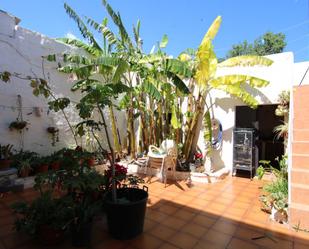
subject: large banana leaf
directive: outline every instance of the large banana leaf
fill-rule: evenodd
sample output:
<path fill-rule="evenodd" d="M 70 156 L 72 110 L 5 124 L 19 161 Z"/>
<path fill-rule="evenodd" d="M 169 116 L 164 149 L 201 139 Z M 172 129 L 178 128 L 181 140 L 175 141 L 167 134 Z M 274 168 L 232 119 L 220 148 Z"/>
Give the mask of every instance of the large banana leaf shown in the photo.
<path fill-rule="evenodd" d="M 154 84 L 153 84 L 149 81 L 143 81 L 142 84 L 142 91 L 146 92 L 147 93 L 152 97 L 158 100 L 162 99 L 161 98 L 161 95 L 159 91 L 155 86 Z"/>
<path fill-rule="evenodd" d="M 88 39 L 91 45 L 96 49 L 100 51 L 102 51 L 101 47 L 99 46 L 91 32 L 89 31 L 87 27 L 84 23 L 76 13 L 68 4 L 64 3 L 64 7 L 66 11 L 67 14 L 76 22 L 79 29 L 84 38 Z"/>
<path fill-rule="evenodd" d="M 220 16 L 218 16 L 213 22 L 207 32 L 204 38 L 204 39 L 208 39 L 213 40 L 215 37 L 220 27 L 222 21 L 222 17 Z M 204 41 L 203 39 L 202 44 Z"/>
<path fill-rule="evenodd" d="M 92 63 L 91 60 L 83 56 L 76 54 L 65 54 L 67 53 L 63 54 L 63 60 L 64 62 L 68 62 L 78 64 L 90 65 Z"/>
<path fill-rule="evenodd" d="M 213 49 L 213 47 L 210 40 L 208 40 L 208 42 L 204 44 L 198 49 L 197 56 L 197 67 L 196 72 L 194 76 L 197 82 L 200 86 L 205 86 L 210 78 L 214 77 L 216 73 L 217 67 L 217 59 Z"/>
<path fill-rule="evenodd" d="M 92 19 L 88 17 L 86 17 L 87 23 L 92 27 L 99 32 L 101 32 L 103 35 L 108 41 L 110 45 L 117 44 L 115 43 L 119 42 L 117 37 L 106 25 L 107 22 L 107 19 L 105 19 L 106 21 L 102 21 L 104 22 L 101 24 L 98 23 Z"/>
<path fill-rule="evenodd" d="M 265 57 L 260 56 L 246 55 L 242 55 L 244 56 L 239 56 L 230 58 L 218 64 L 220 65 L 217 66 L 224 67 L 245 66 L 253 66 L 257 65 L 264 66 L 270 66 L 273 62 L 272 60 Z"/>
<path fill-rule="evenodd" d="M 136 45 L 138 49 L 141 49 L 143 41 L 142 40 L 140 37 L 140 20 L 138 20 L 137 23 L 136 27 L 133 26 L 134 40 L 135 38 Z"/>
<path fill-rule="evenodd" d="M 224 76 L 221 76 L 211 80 L 209 83 L 211 86 L 216 87 L 220 85 L 234 85 L 238 84 L 239 85 L 244 83 L 248 83 L 250 86 L 255 87 L 264 87 L 268 85 L 269 83 L 268 81 L 255 77 L 247 75 L 228 75 Z"/>
<path fill-rule="evenodd" d="M 123 60 L 119 60 L 119 62 L 114 73 L 113 80 L 111 81 L 115 82 L 119 82 L 122 76 L 129 68 L 129 64 L 125 61 Z"/>
<path fill-rule="evenodd" d="M 84 49 L 86 52 L 93 56 L 98 56 L 102 53 L 101 52 L 100 50 L 77 39 L 65 38 L 57 38 L 56 40 L 60 41 L 61 42 L 66 44 L 75 46 L 76 47 Z"/>
<path fill-rule="evenodd" d="M 192 71 L 188 66 L 186 62 L 183 62 L 177 59 L 166 59 L 166 63 L 165 65 L 166 71 L 171 72 L 178 75 L 182 76 L 186 78 L 188 78 L 192 77 Z"/>
<path fill-rule="evenodd" d="M 92 71 L 94 67 L 94 65 L 79 66 L 73 65 L 66 65 L 66 66 L 58 68 L 58 71 L 65 73 L 75 73 L 79 80 L 80 79 L 86 78 L 90 76 Z"/>
<path fill-rule="evenodd" d="M 214 21 L 208 30 L 203 39 L 198 49 L 197 54 L 197 68 L 196 72 L 195 77 L 196 80 L 199 85 L 204 86 L 208 83 L 206 82 L 215 75 L 217 66 L 217 59 L 213 49 L 212 41 L 215 37 L 220 27 L 222 21 L 221 16 L 218 16 Z"/>
<path fill-rule="evenodd" d="M 164 36 L 163 36 L 161 41 L 159 45 L 160 48 L 165 48 L 167 46 L 168 42 L 168 37 L 165 33 Z"/>
<path fill-rule="evenodd" d="M 184 94 L 189 94 L 190 92 L 189 88 L 187 86 L 183 81 L 181 78 L 180 78 L 175 74 L 171 72 L 166 72 L 167 76 L 171 79 L 172 83 L 175 85 L 178 90 Z"/>
<path fill-rule="evenodd" d="M 132 43 L 128 34 L 122 22 L 120 14 L 115 12 L 112 8 L 107 2 L 106 0 L 102 0 L 102 2 L 113 21 L 118 28 L 123 42 L 127 42 L 131 47 L 133 47 Z"/>
<path fill-rule="evenodd" d="M 242 88 L 238 85 L 226 85 L 220 84 L 222 85 L 212 86 L 215 88 L 223 91 L 238 98 L 239 99 L 252 108 L 256 108 L 258 104 L 258 101 L 244 89 Z"/>
<path fill-rule="evenodd" d="M 174 129 L 178 129 L 181 128 L 182 124 L 181 126 L 181 121 L 180 123 L 177 117 L 176 108 L 176 106 L 174 105 L 172 105 L 172 113 L 171 120 L 171 124 Z"/>

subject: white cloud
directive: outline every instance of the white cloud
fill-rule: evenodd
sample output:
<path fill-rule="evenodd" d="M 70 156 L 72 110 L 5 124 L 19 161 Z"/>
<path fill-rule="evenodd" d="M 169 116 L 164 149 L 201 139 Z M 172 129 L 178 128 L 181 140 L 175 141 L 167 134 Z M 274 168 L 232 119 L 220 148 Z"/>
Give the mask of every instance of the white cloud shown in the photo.
<path fill-rule="evenodd" d="M 66 38 L 73 39 L 77 39 L 77 38 L 73 33 L 69 31 L 65 36 Z"/>

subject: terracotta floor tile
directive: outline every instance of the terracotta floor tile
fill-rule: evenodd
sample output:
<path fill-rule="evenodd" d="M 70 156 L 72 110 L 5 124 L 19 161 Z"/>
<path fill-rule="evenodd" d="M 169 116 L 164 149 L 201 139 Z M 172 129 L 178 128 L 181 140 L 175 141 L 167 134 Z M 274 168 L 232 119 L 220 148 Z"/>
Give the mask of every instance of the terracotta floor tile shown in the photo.
<path fill-rule="evenodd" d="M 183 220 L 172 217 L 170 217 L 166 219 L 161 222 L 164 225 L 176 230 L 180 229 L 187 223 Z"/>
<path fill-rule="evenodd" d="M 238 224 L 230 221 L 224 221 L 218 220 L 212 227 L 211 229 L 215 229 L 213 230 L 224 233 L 229 235 L 233 235 L 238 227 Z"/>
<path fill-rule="evenodd" d="M 147 231 L 151 229 L 155 226 L 159 224 L 159 223 L 156 222 L 148 218 L 145 218 L 144 223 L 144 231 Z"/>
<path fill-rule="evenodd" d="M 167 219 L 169 216 L 167 214 L 154 210 L 148 210 L 146 213 L 146 217 L 156 222 L 160 222 Z"/>
<path fill-rule="evenodd" d="M 166 205 L 161 205 L 157 210 L 168 215 L 174 214 L 179 208 L 177 208 L 177 207 L 165 204 Z"/>
<path fill-rule="evenodd" d="M 187 224 L 183 226 L 183 227 L 180 231 L 191 235 L 199 239 L 201 237 L 207 232 L 209 228 L 207 228 L 207 227 L 192 223 L 187 223 Z"/>
<path fill-rule="evenodd" d="M 177 234 L 172 237 L 169 241 L 171 243 L 177 247 L 183 249 L 190 249 L 194 247 L 197 244 L 198 240 L 193 236 L 185 233 L 179 232 Z"/>
<path fill-rule="evenodd" d="M 158 249 L 178 249 L 180 248 L 168 243 L 165 243 L 161 245 Z"/>
<path fill-rule="evenodd" d="M 199 214 L 200 215 L 195 216 L 193 220 L 191 221 L 193 222 L 207 228 L 211 227 L 216 221 L 216 219 L 208 217 L 208 216 L 203 215 Z"/>
<path fill-rule="evenodd" d="M 253 244 L 236 238 L 232 238 L 232 239 L 226 248 L 227 249 L 242 249 L 240 248 L 249 249 L 259 249 L 259 246 Z"/>
<path fill-rule="evenodd" d="M 308 249 L 308 247 L 309 249 L 308 244 L 304 244 L 296 242 L 294 242 L 294 249 Z"/>
<path fill-rule="evenodd" d="M 167 240 L 173 235 L 176 233 L 176 230 L 161 224 L 158 225 L 152 228 L 149 232 L 152 235 L 162 240 Z"/>
<path fill-rule="evenodd" d="M 154 249 L 159 247 L 163 242 L 163 241 L 153 236 L 148 234 L 149 233 L 143 233 L 143 234 L 134 239 L 130 241 L 130 244 L 134 247 L 138 249 Z"/>
<path fill-rule="evenodd" d="M 177 209 L 177 213 L 176 211 L 173 216 L 176 218 L 183 219 L 181 220 L 187 221 L 191 221 L 193 219 L 197 212 L 192 210 L 193 209 L 183 208 L 178 210 Z"/>
<path fill-rule="evenodd" d="M 203 235 L 202 239 L 206 241 L 209 241 L 214 244 L 218 244 L 218 245 L 226 247 L 229 243 L 232 237 L 233 236 L 229 235 L 210 229 L 205 235 Z"/>
<path fill-rule="evenodd" d="M 195 249 L 225 249 L 225 246 L 223 245 L 215 244 L 211 242 L 203 240 L 201 241 L 199 241 L 194 248 Z M 241 247 L 240 249 L 242 249 Z"/>
<path fill-rule="evenodd" d="M 133 240 L 127 241 L 118 241 L 111 239 L 107 231 L 105 218 L 97 219 L 95 225 L 95 231 L 93 235 L 93 248 L 130 249 L 154 249 L 159 248 L 174 249 L 178 248 L 213 249 L 255 248 L 266 249 L 300 249 L 309 248 L 309 234 L 293 232 L 286 227 L 270 221 L 269 216 L 260 210 L 259 197 L 261 182 L 238 177 L 229 177 L 220 182 L 209 184 L 194 184 L 190 186 L 184 181 L 169 181 L 166 188 L 157 178 L 153 177 L 151 184 L 146 184 L 149 188 L 149 199 L 144 226 L 144 233 Z M 20 193 L 10 193 L 0 200 L 0 249 L 42 249 L 42 246 L 29 238 L 10 230 L 12 226 L 14 218 L 9 206 L 12 202 L 23 200 L 31 200 L 37 197 L 37 192 L 30 189 Z M 65 243 L 57 248 L 71 248 L 69 237 Z M 251 240 L 266 234 L 266 238 Z M 276 243 L 267 237 L 272 236 Z"/>

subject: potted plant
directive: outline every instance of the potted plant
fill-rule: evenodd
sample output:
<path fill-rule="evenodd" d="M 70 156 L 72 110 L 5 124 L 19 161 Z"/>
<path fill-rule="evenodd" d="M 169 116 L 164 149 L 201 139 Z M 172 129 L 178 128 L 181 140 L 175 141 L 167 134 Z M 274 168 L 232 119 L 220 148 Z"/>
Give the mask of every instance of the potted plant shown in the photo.
<path fill-rule="evenodd" d="M 6 169 L 10 167 L 10 165 L 12 162 L 11 158 L 13 154 L 12 151 L 13 145 L 9 144 L 5 145 L 0 145 L 0 170 Z"/>
<path fill-rule="evenodd" d="M 46 129 L 49 134 L 51 134 L 52 138 L 52 146 L 55 146 L 56 142 L 59 142 L 59 130 L 58 128 L 53 126 L 50 126 Z"/>
<path fill-rule="evenodd" d="M 50 157 L 50 168 L 55 171 L 59 170 L 61 166 L 61 156 L 57 153 L 53 153 Z"/>
<path fill-rule="evenodd" d="M 19 176 L 24 177 L 25 177 L 29 176 L 33 169 L 32 165 L 34 161 L 36 161 L 38 157 L 38 155 L 36 152 L 24 151 L 22 151 L 22 150 L 17 153 L 13 155 L 12 159 L 13 161 L 11 166 L 17 168 L 19 175 Z"/>
<path fill-rule="evenodd" d="M 21 120 L 18 120 L 11 122 L 9 126 L 9 127 L 12 131 L 12 129 L 20 130 L 24 129 L 27 125 L 28 123 L 25 121 Z"/>
<path fill-rule="evenodd" d="M 19 215 L 15 222 L 15 229 L 18 231 L 22 231 L 28 233 L 29 235 L 37 237 L 43 244 L 50 245 L 54 245 L 58 244 L 63 241 L 64 237 L 64 232 L 66 228 L 70 218 L 70 203 L 68 199 L 64 197 L 60 198 L 53 198 L 52 192 L 49 191 L 41 193 L 39 197 L 29 204 L 26 202 L 17 202 L 12 205 L 13 211 Z"/>
<path fill-rule="evenodd" d="M 107 179 L 109 179 L 109 187 L 112 187 L 111 181 L 116 181 L 117 188 L 116 193 L 117 197 L 115 201 L 113 198 L 111 189 L 106 195 L 104 205 L 107 217 L 108 229 L 113 238 L 123 240 L 131 239 L 143 232 L 144 221 L 148 196 L 148 189 L 144 185 L 143 189 L 138 188 L 138 184 L 143 182 L 140 178 L 132 176 L 128 176 L 127 180 L 129 184 L 120 184 L 125 181 L 127 172 L 126 168 L 118 164 L 115 164 L 115 175 L 114 180 L 112 176 L 112 171 L 111 166 L 106 173 Z"/>
<path fill-rule="evenodd" d="M 72 210 L 71 208 L 72 214 L 71 230 L 72 236 L 72 245 L 78 247 L 90 246 L 91 239 L 93 220 L 94 216 L 101 210 L 102 206 L 101 202 L 97 201 L 93 202 L 90 196 L 84 196 L 81 198 L 76 198 L 73 201 Z"/>
<path fill-rule="evenodd" d="M 38 159 L 36 163 L 36 173 L 46 173 L 48 170 L 49 168 L 50 158 L 51 160 L 50 156 L 43 156 L 39 158 Z"/>

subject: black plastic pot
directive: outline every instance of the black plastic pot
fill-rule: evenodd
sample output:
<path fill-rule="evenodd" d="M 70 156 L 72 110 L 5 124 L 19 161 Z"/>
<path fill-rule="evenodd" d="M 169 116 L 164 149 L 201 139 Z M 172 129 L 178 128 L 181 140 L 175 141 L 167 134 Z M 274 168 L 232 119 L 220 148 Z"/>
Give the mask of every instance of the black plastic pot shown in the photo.
<path fill-rule="evenodd" d="M 116 203 L 112 201 L 112 196 L 111 192 L 107 194 L 107 197 L 105 207 L 109 232 L 114 239 L 124 240 L 131 239 L 137 236 L 143 232 L 145 214 L 146 210 L 146 206 L 148 197 L 148 188 L 144 187 L 143 189 L 131 188 L 125 188 L 117 189 L 117 201 Z"/>
<path fill-rule="evenodd" d="M 82 224 L 78 226 L 74 225 L 73 224 L 71 228 L 72 236 L 72 246 L 78 247 L 82 247 L 89 246 L 91 241 L 92 227 L 93 223 L 91 222 L 83 224 Z"/>

